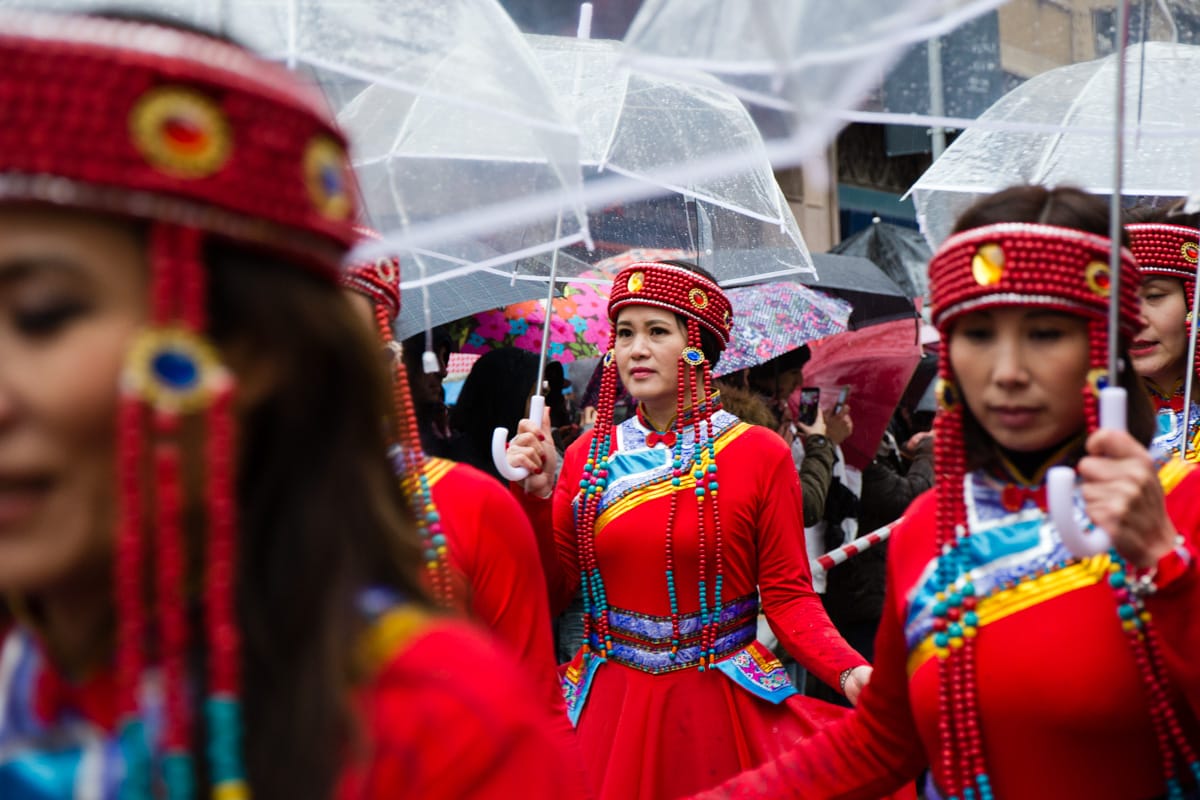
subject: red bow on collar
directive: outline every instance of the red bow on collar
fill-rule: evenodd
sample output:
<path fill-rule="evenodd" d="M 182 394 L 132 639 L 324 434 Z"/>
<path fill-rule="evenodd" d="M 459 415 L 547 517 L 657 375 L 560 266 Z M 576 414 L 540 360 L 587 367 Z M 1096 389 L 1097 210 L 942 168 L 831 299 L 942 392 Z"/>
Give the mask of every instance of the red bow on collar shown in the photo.
<path fill-rule="evenodd" d="M 649 431 L 646 436 L 646 443 L 647 447 L 654 447 L 660 443 L 664 444 L 667 448 L 673 448 L 676 442 L 677 437 L 676 432 L 672 431 L 661 433 L 654 431 Z"/>
<path fill-rule="evenodd" d="M 1032 500 L 1043 511 L 1047 510 L 1046 493 L 1045 486 L 1027 487 L 1014 484 L 1006 484 L 1000 494 L 1001 505 L 1009 512 L 1017 512 L 1025 505 L 1027 501 Z"/>
<path fill-rule="evenodd" d="M 1181 413 L 1183 410 L 1183 401 L 1184 399 L 1182 394 L 1178 394 L 1168 399 L 1160 398 L 1155 398 L 1158 411 L 1162 411 L 1168 408 L 1175 413 Z"/>

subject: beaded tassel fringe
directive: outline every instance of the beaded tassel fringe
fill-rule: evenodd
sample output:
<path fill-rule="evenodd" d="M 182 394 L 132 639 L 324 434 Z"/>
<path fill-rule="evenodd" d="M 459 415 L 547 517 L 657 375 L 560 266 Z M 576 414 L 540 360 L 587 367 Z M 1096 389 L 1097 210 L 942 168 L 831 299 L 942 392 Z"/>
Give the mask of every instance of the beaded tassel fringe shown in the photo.
<path fill-rule="evenodd" d="M 201 236 L 198 230 L 158 223 L 151 230 L 151 328 L 143 332 L 130 355 L 123 378 L 118 417 L 118 478 L 119 512 L 115 574 L 117 618 L 117 678 L 121 695 L 119 740 L 125 757 L 126 773 L 121 792 L 122 800 L 145 800 L 163 795 L 171 800 L 191 800 L 197 793 L 193 763 L 193 708 L 190 702 L 187 545 L 184 521 L 188 501 L 183 474 L 185 459 L 182 430 L 189 416 L 203 411 L 208 435 L 204 457 L 206 485 L 204 503 L 208 527 L 204 599 L 206 644 L 208 649 L 207 750 L 215 800 L 241 800 L 248 797 L 240 751 L 239 640 L 233 605 L 236 552 L 236 518 L 233 485 L 233 381 L 204 339 L 206 290 L 200 256 Z M 162 741 L 149 741 L 145 722 L 148 661 L 143 651 L 154 641 L 162 676 Z M 146 613 L 148 570 L 152 580 L 157 625 L 152 629 Z M 146 495 L 141 474 L 150 467 L 155 480 Z M 151 523 L 155 536 L 146 536 L 146 523 Z M 154 552 L 148 555 L 147 540 L 153 541 Z"/>

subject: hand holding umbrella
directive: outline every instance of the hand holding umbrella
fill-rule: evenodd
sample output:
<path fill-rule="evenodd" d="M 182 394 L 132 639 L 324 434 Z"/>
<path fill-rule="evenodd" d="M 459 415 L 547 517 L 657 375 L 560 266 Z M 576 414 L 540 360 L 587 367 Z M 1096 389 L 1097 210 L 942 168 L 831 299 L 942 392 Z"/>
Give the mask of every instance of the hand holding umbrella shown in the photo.
<path fill-rule="evenodd" d="M 1123 162 L 1123 138 L 1125 115 L 1124 93 L 1125 87 L 1125 54 L 1127 38 L 1128 1 L 1124 0 L 1117 5 L 1117 50 L 1114 164 L 1110 214 L 1109 304 L 1107 385 L 1099 391 L 1100 429 L 1125 432 L 1127 423 L 1127 395 L 1125 389 L 1118 385 L 1118 360 L 1122 223 L 1121 193 Z M 1047 473 L 1047 493 L 1048 511 L 1066 548 L 1076 557 L 1085 558 L 1105 552 L 1113 546 L 1112 536 L 1092 523 L 1087 529 L 1080 529 L 1075 518 L 1074 495 L 1076 473 L 1071 467 L 1057 466 Z"/>

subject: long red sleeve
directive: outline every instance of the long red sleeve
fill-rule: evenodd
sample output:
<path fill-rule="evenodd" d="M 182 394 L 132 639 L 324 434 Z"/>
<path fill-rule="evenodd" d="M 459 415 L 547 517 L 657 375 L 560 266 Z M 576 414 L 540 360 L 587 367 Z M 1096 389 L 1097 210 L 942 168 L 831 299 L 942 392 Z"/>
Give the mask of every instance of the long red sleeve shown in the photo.
<path fill-rule="evenodd" d="M 773 631 L 790 654 L 828 685 L 837 686 L 840 673 L 845 669 L 867 664 L 866 660 L 848 645 L 830 621 L 818 595 L 813 590 L 809 561 L 805 545 L 800 483 L 789 452 L 782 440 L 766 429 L 757 428 L 745 432 L 747 451 L 763 463 L 764 480 L 757 499 L 758 584 L 764 611 Z"/>
<path fill-rule="evenodd" d="M 1200 624 L 1196 623 L 1195 613 L 1200 607 L 1200 538 L 1200 468 L 1192 467 L 1186 476 L 1166 495 L 1167 510 L 1177 530 L 1184 538 L 1192 562 L 1184 573 L 1147 600 L 1147 609 L 1151 612 L 1168 671 L 1174 687 L 1181 691 L 1190 708 L 1192 719 L 1200 719 Z"/>

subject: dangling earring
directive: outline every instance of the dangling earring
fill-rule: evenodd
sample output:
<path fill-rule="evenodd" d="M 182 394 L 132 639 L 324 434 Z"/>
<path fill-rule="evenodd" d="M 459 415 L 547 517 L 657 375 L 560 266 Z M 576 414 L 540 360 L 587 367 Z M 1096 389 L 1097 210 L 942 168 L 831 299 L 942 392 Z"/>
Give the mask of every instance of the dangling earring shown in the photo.
<path fill-rule="evenodd" d="M 960 400 L 959 392 L 956 385 L 953 381 L 938 377 L 935 389 L 935 395 L 938 407 L 943 411 L 952 411 L 958 407 Z"/>

